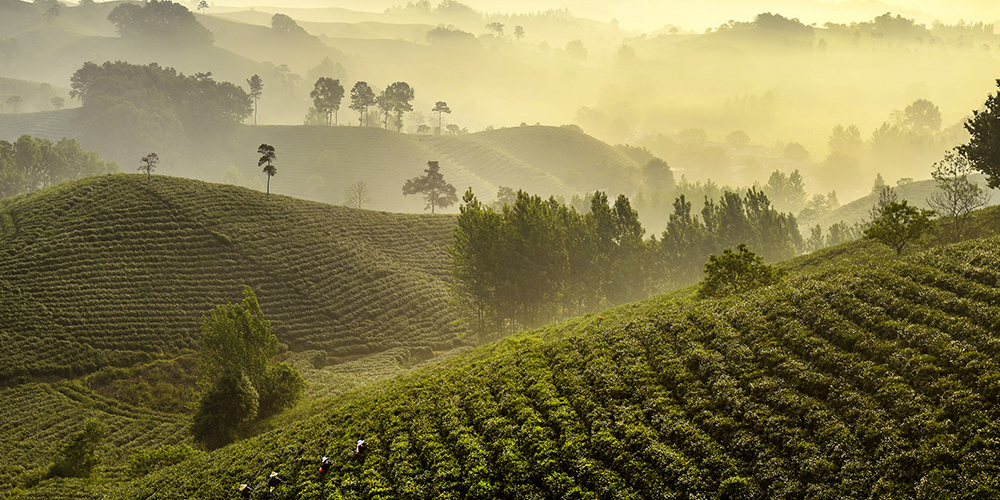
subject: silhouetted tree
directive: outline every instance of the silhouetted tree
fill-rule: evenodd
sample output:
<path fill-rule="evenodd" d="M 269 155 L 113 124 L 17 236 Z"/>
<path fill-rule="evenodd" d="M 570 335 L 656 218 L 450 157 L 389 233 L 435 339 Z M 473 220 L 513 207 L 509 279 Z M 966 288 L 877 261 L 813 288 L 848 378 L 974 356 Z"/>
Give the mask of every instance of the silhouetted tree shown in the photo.
<path fill-rule="evenodd" d="M 365 205 L 371 201 L 370 192 L 365 181 L 359 181 L 352 184 L 345 190 L 344 199 L 344 203 L 346 206 L 360 209 L 364 208 Z"/>
<path fill-rule="evenodd" d="M 968 143 L 958 147 L 959 152 L 970 161 L 972 167 L 985 174 L 990 188 L 1000 188 L 1000 93 L 996 94 L 989 94 L 982 109 L 973 111 L 973 117 L 965 121 L 964 126 L 971 136 Z M 1000 88 L 1000 79 L 996 79 L 996 83 Z"/>
<path fill-rule="evenodd" d="M 139 171 L 144 171 L 147 175 L 147 182 L 149 182 L 151 172 L 155 169 L 159 162 L 159 158 L 157 154 L 153 152 L 141 158 L 141 164 L 139 167 Z"/>
<path fill-rule="evenodd" d="M 9 106 L 14 114 L 17 114 L 20 106 L 23 104 L 23 98 L 18 95 L 14 95 L 9 97 L 6 101 L 6 105 Z"/>
<path fill-rule="evenodd" d="M 53 97 L 50 101 L 54 108 L 58 110 L 63 108 L 64 106 L 65 108 L 65 99 L 61 97 L 57 96 L 58 97 Z"/>
<path fill-rule="evenodd" d="M 263 82 L 260 76 L 255 74 L 247 81 L 250 91 L 247 95 L 253 100 L 254 106 L 254 124 L 257 125 L 257 103 L 262 94 Z"/>
<path fill-rule="evenodd" d="M 439 136 L 441 133 L 442 113 L 450 114 L 451 110 L 450 109 L 445 101 L 437 101 L 432 111 L 438 113 L 439 122 L 438 127 L 436 132 Z"/>
<path fill-rule="evenodd" d="M 424 209 L 430 208 L 433 215 L 436 207 L 445 208 L 452 205 L 458 201 L 455 187 L 444 180 L 443 176 L 440 172 L 438 161 L 428 161 L 426 175 L 407 180 L 402 189 L 403 195 L 422 194 L 428 205 Z"/>
<path fill-rule="evenodd" d="M 271 26 L 276 32 L 293 35 L 307 35 L 309 34 L 290 17 L 284 14 L 277 13 L 272 16 L 271 22 Z"/>
<path fill-rule="evenodd" d="M 208 0 L 201 0 L 196 8 L 201 11 L 204 13 L 204 10 L 210 7 L 207 1 Z"/>
<path fill-rule="evenodd" d="M 523 27 L 519 25 L 515 26 L 515 27 L 513 35 L 517 40 L 521 40 L 525 35 L 525 33 Z"/>
<path fill-rule="evenodd" d="M 198 22 L 192 13 L 183 5 L 166 0 L 150 0 L 144 4 L 128 3 L 121 3 L 112 10 L 108 16 L 108 20 L 115 24 L 118 34 L 123 37 L 139 37 L 161 39 L 168 39 L 174 43 L 212 44 L 214 38 L 211 32 Z"/>
<path fill-rule="evenodd" d="M 414 90 L 405 82 L 395 82 L 387 87 L 386 92 L 389 97 L 391 105 L 391 109 L 395 116 L 397 127 L 397 132 L 401 131 L 403 114 L 413 109 L 410 102 L 414 97 Z"/>
<path fill-rule="evenodd" d="M 316 82 L 310 96 L 313 100 L 315 109 L 325 115 L 327 119 L 327 125 L 335 124 L 335 114 L 338 114 L 340 105 L 344 94 L 344 89 L 339 80 L 326 77 L 321 77 Z"/>
<path fill-rule="evenodd" d="M 270 178 L 276 174 L 276 167 L 273 163 L 276 158 L 275 150 L 274 147 L 266 144 L 261 144 L 258 149 L 258 154 L 262 154 L 258 162 L 258 167 L 266 164 L 263 169 L 263 171 L 267 176 L 267 182 L 266 191 L 269 196 L 269 184 Z"/>
<path fill-rule="evenodd" d="M 359 126 L 367 126 L 367 118 L 368 108 L 376 104 L 376 95 L 372 88 L 364 81 L 358 81 L 353 87 L 351 91 L 351 101 L 350 108 L 359 112 Z"/>
<path fill-rule="evenodd" d="M 504 35 L 503 28 L 504 30 L 505 25 L 495 21 L 487 24 L 486 28 L 495 34 L 496 36 L 501 37 Z"/>
<path fill-rule="evenodd" d="M 942 120 L 941 114 L 939 108 L 929 100 L 923 99 L 919 99 L 906 107 L 903 114 L 903 125 L 910 130 L 916 133 L 925 135 L 936 133 L 940 128 Z"/>
<path fill-rule="evenodd" d="M 964 227 L 970 213 L 974 210 L 987 205 L 991 198 L 990 193 L 983 191 L 978 185 L 968 180 L 968 174 L 972 173 L 973 169 L 969 161 L 954 150 L 946 152 L 945 157 L 941 162 L 935 163 L 932 175 L 939 190 L 926 201 L 930 207 L 939 213 L 947 224 L 942 227 L 948 234 L 946 239 L 953 241 L 960 241 L 963 235 Z"/>

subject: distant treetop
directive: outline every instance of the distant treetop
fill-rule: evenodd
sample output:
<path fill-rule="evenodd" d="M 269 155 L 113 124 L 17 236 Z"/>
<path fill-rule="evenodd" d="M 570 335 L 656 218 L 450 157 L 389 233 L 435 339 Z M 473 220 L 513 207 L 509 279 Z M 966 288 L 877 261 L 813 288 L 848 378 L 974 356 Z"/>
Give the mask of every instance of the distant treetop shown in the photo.
<path fill-rule="evenodd" d="M 131 37 L 167 39 L 177 42 L 211 45 L 214 41 L 214 35 L 196 20 L 195 16 L 183 5 L 166 0 L 151 0 L 145 4 L 123 3 L 114 8 L 108 16 L 108 20 L 115 24 L 117 33 L 123 37 Z"/>

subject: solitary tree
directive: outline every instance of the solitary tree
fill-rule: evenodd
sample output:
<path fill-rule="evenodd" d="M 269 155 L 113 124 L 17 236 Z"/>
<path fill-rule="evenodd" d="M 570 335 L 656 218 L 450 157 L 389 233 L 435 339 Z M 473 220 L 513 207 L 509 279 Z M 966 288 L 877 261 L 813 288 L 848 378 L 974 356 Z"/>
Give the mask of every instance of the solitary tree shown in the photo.
<path fill-rule="evenodd" d="M 209 8 L 209 4 L 208 4 L 207 0 L 201 0 L 196 8 L 203 13 L 205 9 Z"/>
<path fill-rule="evenodd" d="M 439 122 L 436 134 L 439 135 L 441 134 L 442 113 L 450 114 L 451 110 L 450 109 L 445 101 L 437 101 L 432 111 L 438 113 Z"/>
<path fill-rule="evenodd" d="M 82 430 L 74 434 L 61 448 L 50 468 L 48 473 L 49 477 L 89 477 L 93 468 L 99 462 L 96 453 L 97 448 L 104 438 L 107 430 L 105 424 L 94 418 L 88 418 Z"/>
<path fill-rule="evenodd" d="M 350 108 L 359 112 L 359 126 L 367 126 L 367 118 L 368 108 L 376 104 L 376 96 L 372 88 L 365 81 L 358 81 L 353 87 L 351 91 L 351 101 Z"/>
<path fill-rule="evenodd" d="M 525 33 L 523 27 L 519 25 L 516 25 L 514 31 L 514 36 L 517 40 L 521 40 L 525 35 Z"/>
<path fill-rule="evenodd" d="M 359 181 L 352 184 L 345 190 L 344 199 L 344 204 L 349 207 L 361 209 L 365 207 L 363 206 L 371 201 L 370 192 L 365 181 Z"/>
<path fill-rule="evenodd" d="M 935 180 L 938 191 L 927 200 L 928 205 L 940 214 L 942 218 L 948 224 L 943 227 L 948 234 L 948 239 L 955 241 L 960 241 L 963 235 L 964 227 L 969 215 L 972 211 L 988 204 L 991 198 L 990 194 L 984 191 L 975 183 L 968 180 L 968 174 L 974 171 L 969 161 L 958 153 L 953 150 L 947 152 L 944 159 L 940 162 L 935 164 L 932 175 Z"/>
<path fill-rule="evenodd" d="M 864 231 L 864 238 L 869 239 L 874 239 L 893 248 L 899 256 L 908 244 L 919 240 L 932 226 L 931 218 L 935 212 L 931 210 L 925 210 L 909 205 L 906 199 L 901 202 L 891 201 L 881 209 L 878 217 L 874 219 Z"/>
<path fill-rule="evenodd" d="M 149 182 L 150 177 L 151 173 L 156 167 L 159 161 L 158 155 L 154 152 L 147 155 L 141 158 L 141 164 L 138 169 L 139 171 L 143 171 L 147 173 L 147 182 Z"/>
<path fill-rule="evenodd" d="M 1000 95 L 989 94 L 982 110 L 973 110 L 973 117 L 965 122 L 964 126 L 971 136 L 968 143 L 958 147 L 959 152 L 971 162 L 972 167 L 987 175 L 988 187 L 993 188 L 1000 187 Z M 1000 88 L 1000 78 L 996 82 Z"/>
<path fill-rule="evenodd" d="M 326 116 L 327 126 L 335 123 L 335 115 L 338 111 L 344 94 L 344 88 L 338 79 L 334 79 L 327 77 L 321 77 L 316 82 L 310 96 L 313 100 L 315 109 Z"/>
<path fill-rule="evenodd" d="M 17 114 L 20 106 L 23 104 L 23 98 L 19 95 L 14 95 L 9 97 L 6 101 L 6 105 L 9 106 L 14 114 Z"/>
<path fill-rule="evenodd" d="M 426 175 L 417 177 L 407 180 L 402 189 L 404 196 L 415 194 L 423 194 L 427 204 L 425 209 L 430 208 L 433 215 L 436 207 L 445 208 L 452 205 L 458 201 L 455 187 L 445 181 L 439 170 L 439 165 L 437 161 L 429 161 Z"/>
<path fill-rule="evenodd" d="M 54 108 L 58 110 L 58 109 L 62 109 L 65 105 L 65 100 L 63 97 L 55 96 L 57 97 L 53 97 L 50 101 Z"/>
<path fill-rule="evenodd" d="M 271 23 L 272 29 L 280 33 L 292 35 L 307 35 L 309 34 L 290 17 L 284 14 L 277 13 L 272 16 Z"/>
<path fill-rule="evenodd" d="M 739 243 L 736 253 L 730 248 L 725 248 L 721 256 L 711 255 L 705 266 L 705 278 L 700 285 L 698 292 L 699 298 L 720 297 L 743 292 L 777 283 L 788 273 L 784 270 L 765 264 L 762 257 L 749 250 L 745 244 Z"/>
<path fill-rule="evenodd" d="M 266 191 L 269 197 L 269 184 L 270 178 L 276 174 L 276 167 L 273 163 L 276 158 L 274 147 L 266 144 L 261 144 L 258 149 L 258 154 L 262 154 L 258 162 L 258 167 L 265 165 L 263 171 L 267 176 L 267 182 Z"/>
<path fill-rule="evenodd" d="M 504 30 L 505 25 L 495 21 L 490 23 L 486 25 L 486 28 L 493 32 L 496 36 L 501 37 L 504 35 L 503 28 Z"/>
<path fill-rule="evenodd" d="M 257 103 L 262 94 L 263 82 L 260 76 L 255 74 L 247 81 L 250 91 L 248 94 L 254 103 L 254 124 L 257 125 Z M 201 2 L 204 3 L 204 0 Z"/>
<path fill-rule="evenodd" d="M 395 114 L 397 128 L 397 132 L 401 131 L 403 114 L 413 109 L 410 102 L 414 97 L 414 90 L 405 82 L 396 82 L 388 86 L 386 90 L 389 97 L 392 112 Z"/>
<path fill-rule="evenodd" d="M 278 342 L 262 312 L 257 298 L 248 285 L 243 292 L 243 301 L 239 304 L 227 304 L 218 306 L 203 319 L 199 364 L 201 375 L 209 388 L 203 395 L 193 420 L 192 431 L 196 439 L 214 449 L 237 438 L 238 431 L 243 424 L 289 404 L 301 393 L 304 383 L 299 375 L 287 365 L 269 363 L 271 359 L 278 351 Z"/>

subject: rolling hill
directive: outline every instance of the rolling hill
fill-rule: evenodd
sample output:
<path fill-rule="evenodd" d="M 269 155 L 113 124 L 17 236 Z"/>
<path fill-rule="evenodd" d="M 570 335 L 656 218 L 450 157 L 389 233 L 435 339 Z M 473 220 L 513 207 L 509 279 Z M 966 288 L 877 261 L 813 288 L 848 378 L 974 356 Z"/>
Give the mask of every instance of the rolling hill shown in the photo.
<path fill-rule="evenodd" d="M 106 366 L 127 366 L 190 349 L 200 334 L 201 317 L 217 304 L 237 301 L 244 284 L 254 287 L 280 341 L 292 351 L 321 350 L 320 366 L 344 357 L 375 353 L 398 347 L 441 350 L 451 348 L 461 332 L 447 292 L 449 261 L 444 247 L 450 242 L 453 217 L 405 216 L 322 205 L 233 187 L 159 176 L 113 175 L 80 180 L 0 202 L 0 315 L 7 319 L 0 328 L 2 379 L 81 375 Z"/>
<path fill-rule="evenodd" d="M 545 196 L 558 195 L 570 198 L 573 194 L 609 188 L 612 193 L 634 193 L 640 185 L 638 164 L 609 145 L 572 129 L 541 126 L 512 127 L 457 136 L 441 136 L 402 134 L 377 128 L 304 126 L 259 126 L 243 128 L 234 150 L 229 157 L 212 165 L 212 171 L 200 170 L 181 171 L 182 175 L 220 181 L 227 165 L 237 165 L 246 179 L 264 178 L 256 166 L 256 149 L 262 142 L 274 146 L 278 157 L 278 173 L 270 185 L 276 192 L 328 203 L 341 203 L 344 189 L 356 182 L 365 180 L 372 195 L 371 205 L 374 209 L 408 212 L 422 212 L 425 204 L 421 199 L 401 196 L 401 188 L 407 179 L 422 175 L 428 160 L 438 160 L 446 180 L 455 186 L 460 196 L 469 186 L 483 199 L 492 200 L 501 185 Z"/>
<path fill-rule="evenodd" d="M 330 403 L 329 409 L 313 418 L 155 472 L 116 491 L 123 498 L 232 498 L 240 482 L 260 486 L 268 471 L 277 471 L 286 482 L 274 492 L 282 498 L 836 498 L 995 497 L 1000 490 L 996 452 L 1000 431 L 997 423 L 1000 382 L 1000 309 L 1000 239 L 992 238 L 938 248 L 902 259 L 887 259 L 867 266 L 847 266 L 727 299 L 691 302 L 662 297 L 517 336 Z M 360 437 L 370 442 L 370 452 L 359 461 L 348 449 Z M 315 466 L 324 454 L 335 459 L 330 472 L 319 476 Z"/>

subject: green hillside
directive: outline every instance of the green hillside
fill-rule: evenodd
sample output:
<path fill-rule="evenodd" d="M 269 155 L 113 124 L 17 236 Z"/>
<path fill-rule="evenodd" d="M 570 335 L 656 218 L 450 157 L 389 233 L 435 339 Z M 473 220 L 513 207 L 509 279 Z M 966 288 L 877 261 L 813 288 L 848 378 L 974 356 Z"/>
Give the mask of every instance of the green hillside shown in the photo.
<path fill-rule="evenodd" d="M 0 200 L 0 316 L 7 318 L 0 327 L 0 367 L 3 379 L 86 373 L 109 365 L 126 366 L 194 347 L 202 317 L 215 305 L 238 300 L 244 284 L 254 287 L 279 339 L 292 351 L 321 350 L 320 366 L 340 357 L 374 353 L 397 347 L 450 349 L 460 332 L 447 290 L 449 260 L 445 252 L 454 222 L 451 217 L 407 216 L 328 206 L 226 186 L 159 176 L 111 175 L 67 183 L 28 195 Z"/>
<path fill-rule="evenodd" d="M 47 138 L 56 141 L 64 137 L 75 138 L 79 136 L 74 120 L 78 115 L 80 109 L 76 108 L 32 113 L 0 115 L 0 140 L 14 141 L 22 135 Z"/>
<path fill-rule="evenodd" d="M 1000 239 L 994 238 L 940 248 L 900 260 L 842 268 L 725 300 L 677 303 L 662 297 L 488 345 L 444 364 L 332 403 L 329 410 L 314 418 L 156 472 L 115 492 L 125 498 L 232 498 L 241 481 L 259 485 L 270 470 L 286 479 L 276 498 L 908 498 L 994 498 L 1000 491 L 996 452 L 1000 439 L 998 424 L 1000 328 Z M 360 461 L 347 450 L 358 437 L 369 441 L 371 452 Z M 336 460 L 327 476 L 316 473 L 317 460 L 327 454 Z"/>

